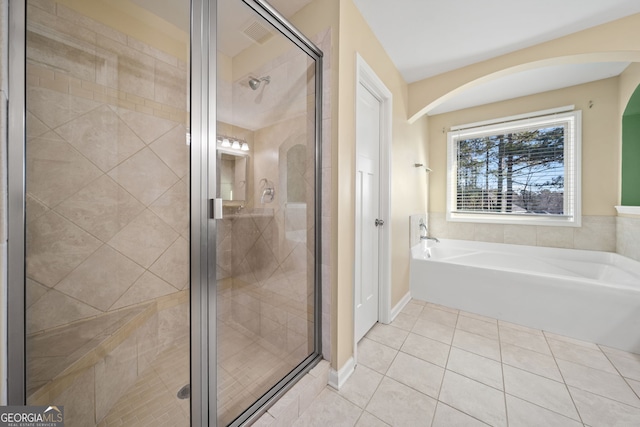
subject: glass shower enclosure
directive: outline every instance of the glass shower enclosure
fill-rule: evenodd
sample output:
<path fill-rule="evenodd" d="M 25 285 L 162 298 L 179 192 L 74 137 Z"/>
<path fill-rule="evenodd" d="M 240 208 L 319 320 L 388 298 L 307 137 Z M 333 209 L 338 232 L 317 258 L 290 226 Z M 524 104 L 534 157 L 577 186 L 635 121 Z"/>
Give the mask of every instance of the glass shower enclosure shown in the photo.
<path fill-rule="evenodd" d="M 64 406 L 66 426 L 153 425 L 241 425 L 255 419 L 320 359 L 319 179 L 320 161 L 321 52 L 268 3 L 251 0 L 113 0 L 30 0 L 12 3 L 11 86 L 25 88 L 24 100 L 10 104 L 9 299 L 10 303 L 9 404 Z"/>

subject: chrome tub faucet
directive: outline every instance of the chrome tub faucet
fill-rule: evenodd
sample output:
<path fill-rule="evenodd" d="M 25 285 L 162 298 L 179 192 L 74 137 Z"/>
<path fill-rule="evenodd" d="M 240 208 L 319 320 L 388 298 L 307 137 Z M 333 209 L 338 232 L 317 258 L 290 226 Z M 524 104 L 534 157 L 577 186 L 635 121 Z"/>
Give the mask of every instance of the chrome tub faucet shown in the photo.
<path fill-rule="evenodd" d="M 437 238 L 428 236 L 428 229 L 426 225 L 422 219 L 421 218 L 419 222 L 420 232 L 420 240 L 432 240 L 438 243 L 440 242 Z"/>

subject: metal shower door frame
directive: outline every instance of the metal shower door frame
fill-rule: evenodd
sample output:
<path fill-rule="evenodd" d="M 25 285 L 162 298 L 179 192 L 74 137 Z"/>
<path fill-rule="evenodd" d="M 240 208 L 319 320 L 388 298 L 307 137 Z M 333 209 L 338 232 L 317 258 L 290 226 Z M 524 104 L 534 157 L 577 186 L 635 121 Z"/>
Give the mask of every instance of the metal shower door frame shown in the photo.
<path fill-rule="evenodd" d="M 191 284 L 190 307 L 191 339 L 191 426 L 215 426 L 217 421 L 216 334 L 216 220 L 210 219 L 209 200 L 215 198 L 216 179 L 216 45 L 217 0 L 191 0 L 191 124 L 190 129 L 191 149 L 190 276 Z M 26 78 L 26 0 L 11 0 L 9 4 L 9 59 L 8 146 L 7 150 L 8 186 L 7 312 L 7 404 L 12 405 L 26 405 L 25 292 L 25 216 Z M 280 14 L 263 0 L 241 0 L 315 61 L 316 94 L 315 111 L 315 183 L 316 199 L 314 216 L 315 224 L 315 269 L 314 352 L 230 425 L 235 426 L 252 422 L 266 411 L 266 407 L 287 391 L 297 379 L 306 374 L 321 358 L 321 192 L 322 52 Z"/>
<path fill-rule="evenodd" d="M 265 413 L 269 406 L 288 391 L 291 387 L 322 359 L 321 314 L 322 301 L 321 296 L 321 200 L 322 190 L 321 186 L 322 158 L 321 145 L 322 101 L 322 81 L 323 53 L 315 45 L 276 10 L 264 0 L 241 0 L 249 7 L 315 61 L 315 198 L 316 202 L 314 216 L 315 225 L 314 296 L 314 351 L 292 371 L 278 382 L 273 388 L 252 405 L 229 425 L 234 427 L 252 423 Z M 217 55 L 207 53 L 209 64 L 209 112 L 216 112 Z M 210 28 L 209 39 L 212 43 L 212 47 L 216 48 L 217 0 L 210 0 Z M 217 389 L 213 387 L 209 389 L 209 425 L 214 425 L 217 418 Z M 209 147 L 216 147 L 216 114 L 208 114 Z M 208 284 L 210 313 L 216 313 L 216 297 L 215 270 L 212 275 L 213 282 Z M 210 172 L 215 177 L 216 150 L 209 150 Z M 216 369 L 216 354 L 214 350 L 209 356 L 209 374 Z M 216 235 L 209 233 L 209 243 L 210 251 L 215 251 Z M 215 184 L 210 187 L 210 199 L 215 198 Z M 215 316 L 210 323 L 215 329 Z M 208 338 L 216 340 L 210 334 Z M 209 349 L 215 349 L 215 343 Z"/>

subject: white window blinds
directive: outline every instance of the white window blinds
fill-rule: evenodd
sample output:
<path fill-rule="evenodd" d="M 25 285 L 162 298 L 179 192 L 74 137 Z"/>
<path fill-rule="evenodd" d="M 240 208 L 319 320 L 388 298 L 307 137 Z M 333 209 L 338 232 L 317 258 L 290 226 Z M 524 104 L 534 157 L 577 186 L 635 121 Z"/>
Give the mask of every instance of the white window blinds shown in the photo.
<path fill-rule="evenodd" d="M 545 115 L 522 120 L 514 120 L 503 123 L 464 128 L 449 132 L 448 219 L 455 221 L 542 223 L 549 225 L 571 225 L 579 223 L 579 183 L 580 111 L 573 111 L 568 113 Z"/>

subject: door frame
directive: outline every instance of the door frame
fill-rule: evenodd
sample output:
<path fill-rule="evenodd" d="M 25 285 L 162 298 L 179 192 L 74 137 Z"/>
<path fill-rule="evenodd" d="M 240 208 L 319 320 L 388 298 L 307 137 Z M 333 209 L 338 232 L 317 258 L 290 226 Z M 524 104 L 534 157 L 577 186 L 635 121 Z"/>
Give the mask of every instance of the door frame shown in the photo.
<path fill-rule="evenodd" d="M 387 324 L 391 322 L 391 233 L 392 229 L 391 212 L 391 178 L 390 174 L 391 168 L 392 124 L 392 93 L 357 51 L 356 53 L 356 76 L 354 109 L 357 108 L 357 100 L 360 85 L 370 91 L 380 102 L 380 123 L 379 191 L 380 217 L 386 222 L 379 230 L 379 252 L 378 321 Z M 354 297 L 353 314 L 353 346 L 354 362 L 357 361 L 357 342 L 355 342 L 355 322 L 356 302 Z M 354 278 L 352 290 L 355 296 L 355 280 Z M 354 217 L 354 222 L 359 220 Z"/>

